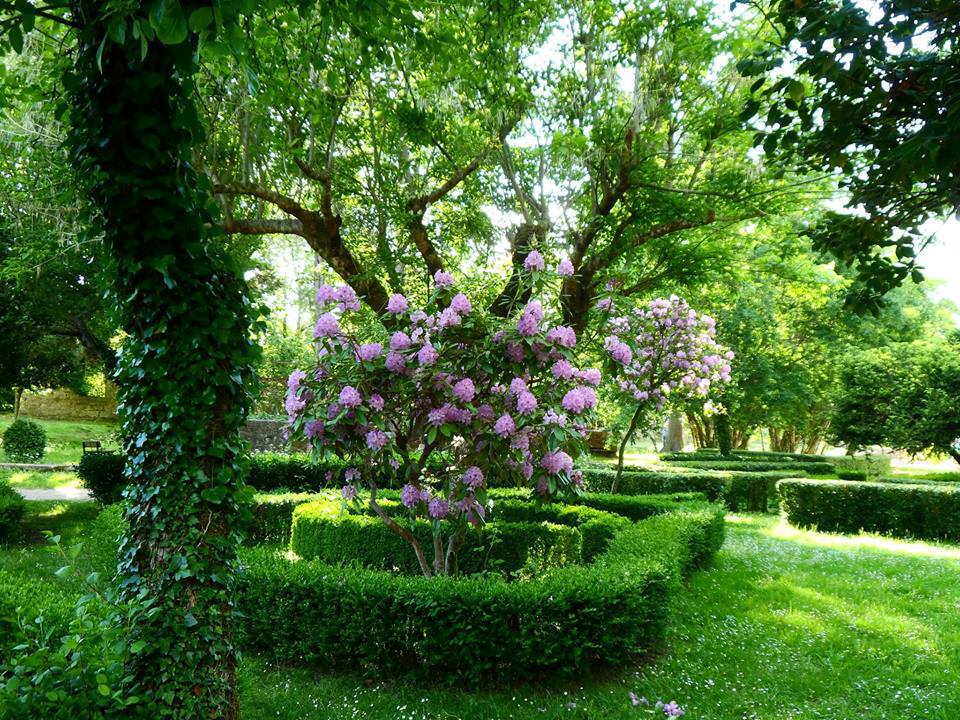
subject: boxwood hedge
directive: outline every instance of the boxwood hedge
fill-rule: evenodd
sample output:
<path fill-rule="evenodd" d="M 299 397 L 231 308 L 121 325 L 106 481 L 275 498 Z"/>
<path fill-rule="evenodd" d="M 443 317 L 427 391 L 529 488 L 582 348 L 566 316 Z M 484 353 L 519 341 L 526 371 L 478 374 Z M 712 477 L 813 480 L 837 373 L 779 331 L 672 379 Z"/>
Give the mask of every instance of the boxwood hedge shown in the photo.
<path fill-rule="evenodd" d="M 683 471 L 673 472 L 662 472 L 635 470 L 626 470 L 621 477 L 617 492 L 625 495 L 694 492 L 702 493 L 709 501 L 723 501 L 732 511 L 747 511 L 766 512 L 777 504 L 776 484 L 778 480 L 797 476 L 797 472 L 781 470 L 756 472 Z M 583 470 L 586 487 L 592 491 L 608 491 L 616 474 L 612 469 L 591 467 Z"/>
<path fill-rule="evenodd" d="M 0 479 L 0 543 L 12 541 L 20 536 L 20 524 L 26 509 L 25 501 L 21 497 L 4 479 Z"/>
<path fill-rule="evenodd" d="M 358 670 L 378 677 L 404 675 L 428 682 L 472 686 L 493 682 L 551 682 L 606 666 L 620 666 L 650 649 L 665 625 L 671 597 L 685 573 L 712 557 L 723 541 L 723 507 L 703 502 L 674 502 L 661 498 L 652 502 L 651 516 L 636 523 L 623 523 L 589 564 L 557 567 L 531 580 L 511 582 L 495 577 L 425 578 L 364 568 L 348 568 L 315 560 L 291 561 L 285 554 L 262 547 L 243 551 L 238 604 L 242 613 L 241 642 L 282 659 L 326 667 Z M 501 510 L 509 517 L 511 499 L 503 499 Z M 643 501 L 632 499 L 634 509 Z"/>
<path fill-rule="evenodd" d="M 670 461 L 675 466 L 706 470 L 737 471 L 741 472 L 788 471 L 802 475 L 823 475 L 835 473 L 835 466 L 829 461 L 822 459 L 818 461 L 776 460 L 728 460 L 720 458 L 700 459 L 691 459 Z"/>
<path fill-rule="evenodd" d="M 811 527 L 830 532 L 855 533 L 863 531 L 923 539 L 960 540 L 960 488 L 943 486 L 799 479 L 792 479 L 779 482 L 781 505 L 790 523 L 803 528 Z"/>
<path fill-rule="evenodd" d="M 408 574 L 419 574 L 419 567 L 408 543 L 395 534 L 377 517 L 370 512 L 344 512 L 337 500 L 317 500 L 297 506 L 293 512 L 290 549 L 304 560 L 317 559 L 332 565 L 344 564 L 384 570 L 395 570 Z M 583 561 L 583 535 L 573 523 L 560 524 L 518 513 L 503 518 L 498 505 L 491 514 L 491 522 L 483 533 L 468 532 L 458 555 L 460 572 L 473 574 L 489 570 L 513 574 L 523 569 L 540 570 Z M 430 548 L 432 543 L 431 523 L 419 521 L 411 528 L 424 548 Z M 402 507 L 386 500 L 381 504 L 390 514 L 401 515 Z M 585 513 L 600 516 L 618 517 L 583 507 Z M 518 505 L 517 501 L 507 501 L 507 506 Z"/>

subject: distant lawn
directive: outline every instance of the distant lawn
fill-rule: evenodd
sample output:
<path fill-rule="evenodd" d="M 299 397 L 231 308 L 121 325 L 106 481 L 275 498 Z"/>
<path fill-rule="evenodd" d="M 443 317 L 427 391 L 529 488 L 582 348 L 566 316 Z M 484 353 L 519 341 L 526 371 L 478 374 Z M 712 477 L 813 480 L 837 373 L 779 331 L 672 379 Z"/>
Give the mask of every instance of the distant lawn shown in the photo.
<path fill-rule="evenodd" d="M 117 423 L 94 421 L 34 420 L 44 427 L 47 434 L 47 442 L 46 455 L 40 462 L 47 464 L 72 464 L 78 462 L 82 453 L 82 442 L 88 440 L 99 440 L 105 449 L 118 449 L 114 436 L 118 427 Z M 0 435 L 13 421 L 13 414 L 1 414 L 0 419 Z M 10 460 L 0 451 L 0 462 L 10 462 Z M 24 416 L 20 416 L 24 419 L 31 419 Z"/>

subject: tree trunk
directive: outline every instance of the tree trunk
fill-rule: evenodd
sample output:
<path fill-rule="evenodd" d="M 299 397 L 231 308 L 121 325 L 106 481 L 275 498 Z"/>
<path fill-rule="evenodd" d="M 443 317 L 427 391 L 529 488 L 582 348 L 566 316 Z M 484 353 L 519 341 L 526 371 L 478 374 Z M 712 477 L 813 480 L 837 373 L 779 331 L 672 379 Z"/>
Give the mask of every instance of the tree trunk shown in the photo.
<path fill-rule="evenodd" d="M 22 397 L 24 389 L 19 387 L 15 389 L 14 419 L 15 420 L 19 419 L 20 414 Z"/>
<path fill-rule="evenodd" d="M 664 452 L 682 452 L 684 445 L 682 417 L 679 412 L 672 412 L 669 417 L 667 423 L 667 433 L 666 442 L 663 448 Z"/>
<path fill-rule="evenodd" d="M 955 460 L 960 465 L 960 450 L 950 447 L 947 451 L 951 458 Z"/>
<path fill-rule="evenodd" d="M 251 309 L 239 270 L 228 266 L 211 229 L 217 227 L 190 161 L 190 149 L 197 141 L 191 77 L 195 71 L 196 35 L 174 46 L 150 39 L 141 51 L 140 40 L 108 41 L 108 24 L 116 17 L 91 0 L 77 0 L 73 15 L 83 24 L 68 90 L 71 107 L 69 139 L 74 165 L 99 215 L 97 228 L 113 261 L 111 293 L 127 337 L 117 372 L 127 481 L 126 531 L 120 547 L 120 598 L 129 608 L 112 620 L 125 625 L 125 638 L 139 650 L 130 654 L 120 689 L 167 720 L 206 718 L 236 720 L 239 716 L 234 635 L 234 583 L 241 487 L 239 429 L 249 408 L 255 353 L 251 341 Z"/>
<path fill-rule="evenodd" d="M 718 441 L 718 445 L 721 456 L 728 457 L 731 455 L 732 445 L 729 420 L 728 414 L 724 413 L 716 415 L 714 419 L 715 433 Z"/>
<path fill-rule="evenodd" d="M 638 406 L 635 411 L 627 431 L 622 438 L 618 448 L 618 463 L 616 475 L 612 483 L 610 493 L 617 493 L 620 480 L 623 472 L 624 464 L 625 448 L 635 431 L 643 410 L 643 406 Z"/>

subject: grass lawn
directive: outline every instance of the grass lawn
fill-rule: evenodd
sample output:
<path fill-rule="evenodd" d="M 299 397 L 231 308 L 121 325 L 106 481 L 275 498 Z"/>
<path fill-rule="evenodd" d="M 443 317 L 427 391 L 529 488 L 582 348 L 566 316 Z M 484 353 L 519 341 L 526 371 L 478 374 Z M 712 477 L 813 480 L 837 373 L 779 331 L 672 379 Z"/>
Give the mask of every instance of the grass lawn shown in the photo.
<path fill-rule="evenodd" d="M 420 688 L 401 683 L 368 683 L 357 677 L 318 675 L 305 668 L 278 668 L 260 656 L 245 656 L 239 673 L 245 717 L 308 720 L 334 718 L 480 720 L 551 718 L 612 719 L 645 717 L 628 700 L 628 693 L 676 701 L 687 710 L 685 718 L 711 720 L 905 720 L 915 718 L 942 720 L 960 718 L 960 604 L 960 547 L 895 540 L 873 536 L 842 536 L 795 530 L 774 516 L 732 515 L 728 517 L 728 539 L 713 568 L 694 575 L 675 608 L 675 619 L 662 651 L 643 666 L 625 669 L 606 678 L 550 691 L 534 691 L 520 687 L 480 693 Z M 57 531 L 67 543 L 81 539 L 83 525 L 97 513 L 93 504 L 32 503 L 28 523 L 33 538 L 44 528 Z M 21 576 L 61 582 L 51 575 L 61 561 L 40 544 L 0 549 L 0 567 Z"/>
<path fill-rule="evenodd" d="M 117 449 L 117 444 L 114 436 L 118 426 L 111 422 L 89 421 L 35 420 L 45 429 L 47 436 L 46 456 L 39 462 L 50 464 L 70 464 L 78 462 L 82 454 L 82 442 L 86 440 L 99 440 L 105 449 Z M 13 414 L 0 414 L 0 436 L 13 421 Z M 9 459 L 0 453 L 0 462 L 9 462 Z M 30 419 L 22 415 L 22 419 Z"/>
<path fill-rule="evenodd" d="M 41 489 L 72 488 L 81 486 L 80 478 L 74 472 L 46 472 L 11 470 L 0 469 L 0 482 L 6 479 L 13 488 L 30 489 Z"/>

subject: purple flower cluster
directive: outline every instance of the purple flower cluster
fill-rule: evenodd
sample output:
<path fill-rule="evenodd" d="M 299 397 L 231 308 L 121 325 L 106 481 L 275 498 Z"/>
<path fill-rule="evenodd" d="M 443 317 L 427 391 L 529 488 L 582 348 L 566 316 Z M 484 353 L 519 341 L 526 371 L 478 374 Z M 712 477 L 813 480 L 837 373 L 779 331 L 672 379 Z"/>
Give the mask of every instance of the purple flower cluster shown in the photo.
<path fill-rule="evenodd" d="M 545 268 L 545 261 L 543 256 L 538 250 L 531 250 L 527 256 L 524 263 L 524 267 L 529 271 L 543 271 Z"/>
<path fill-rule="evenodd" d="M 339 323 L 337 319 L 333 314 L 328 312 L 322 315 L 316 322 L 314 330 L 314 338 L 333 337 L 339 335 L 340 331 Z"/>
<path fill-rule="evenodd" d="M 360 306 L 353 289 L 323 285 L 316 294 L 323 312 L 315 328 L 319 363 L 315 370 L 293 372 L 288 380 L 287 406 L 292 434 L 307 438 L 315 455 L 331 453 L 348 458 L 379 482 L 415 477 L 402 488 L 401 501 L 413 516 L 449 523 L 482 524 L 487 510 L 484 490 L 490 477 L 511 475 L 546 490 L 561 492 L 583 481 L 573 469 L 575 449 L 579 448 L 597 399 L 594 387 L 601 381 L 598 369 L 578 369 L 572 362 L 577 340 L 575 330 L 562 324 L 535 299 L 527 303 L 517 316 L 486 333 L 489 322 L 472 322 L 473 306 L 466 294 L 455 291 L 452 276 L 440 270 L 433 277 L 436 289 L 420 309 L 399 293 L 387 300 L 385 323 L 392 331 L 381 338 L 357 338 L 356 333 L 367 324 L 353 322 L 349 314 Z M 349 502 L 358 498 L 360 472 L 354 467 L 344 473 L 343 498 Z M 527 258 L 535 289 L 547 264 L 541 253 L 534 251 Z M 415 467 L 407 456 L 414 447 L 431 457 L 429 466 Z M 567 259 L 556 268 L 562 278 L 575 272 Z"/>
<path fill-rule="evenodd" d="M 400 315 L 408 311 L 408 302 L 404 295 L 400 294 L 392 294 L 388 301 L 387 308 L 388 313 L 396 315 Z"/>
<path fill-rule="evenodd" d="M 715 321 L 707 315 L 700 315 L 678 296 L 653 300 L 629 313 L 613 316 L 608 321 L 609 335 L 605 338 L 604 348 L 616 376 L 616 386 L 621 394 L 638 403 L 648 403 L 657 410 L 662 410 L 671 396 L 682 399 L 700 398 L 705 401 L 712 386 L 730 381 L 732 353 L 722 348 L 715 340 Z"/>

